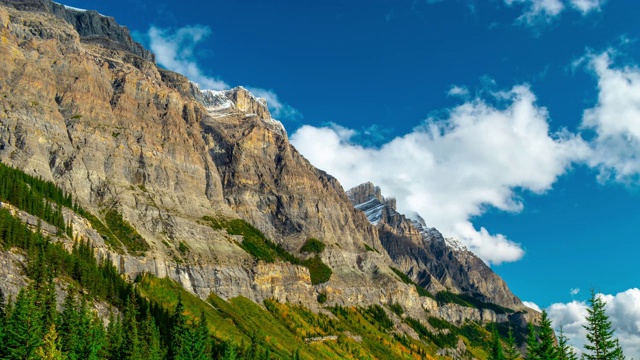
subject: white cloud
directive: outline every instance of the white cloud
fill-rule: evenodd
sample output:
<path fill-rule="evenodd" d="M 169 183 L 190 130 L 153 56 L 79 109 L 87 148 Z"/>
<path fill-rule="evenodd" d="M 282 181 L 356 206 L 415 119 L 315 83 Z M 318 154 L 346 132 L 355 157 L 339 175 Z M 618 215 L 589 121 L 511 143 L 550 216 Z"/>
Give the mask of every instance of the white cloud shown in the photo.
<path fill-rule="evenodd" d="M 640 68 L 630 66 L 618 68 L 612 67 L 611 54 L 607 52 L 597 56 L 590 56 L 588 62 L 598 79 L 598 102 L 594 107 L 584 112 L 582 125 L 583 129 L 591 130 L 596 134 L 592 140 L 593 154 L 589 160 L 589 165 L 599 169 L 599 180 L 604 182 L 610 180 L 625 183 L 632 183 L 638 181 L 640 174 Z"/>
<path fill-rule="evenodd" d="M 609 317 L 615 330 L 615 336 L 619 338 L 622 347 L 628 358 L 632 357 L 640 353 L 640 289 L 635 288 L 613 295 L 604 295 L 600 294 L 606 303 L 605 311 Z M 583 327 L 586 323 L 587 310 L 588 306 L 585 302 L 573 301 L 569 303 L 559 303 L 551 305 L 547 310 L 553 325 L 556 330 L 562 326 L 565 333 L 571 341 L 571 344 L 582 350 L 586 340 L 585 336 L 586 332 Z"/>
<path fill-rule="evenodd" d="M 526 9 L 524 13 L 517 20 L 527 25 L 535 25 L 541 22 L 549 22 L 559 15 L 565 8 L 565 6 L 561 0 L 504 0 L 506 4 L 510 6 L 519 3 L 524 5 Z"/>
<path fill-rule="evenodd" d="M 451 87 L 447 93 L 450 96 L 457 96 L 464 97 L 468 95 L 469 93 L 468 89 L 466 87 L 458 86 L 455 85 Z"/>
<path fill-rule="evenodd" d="M 576 9 L 584 14 L 586 14 L 592 11 L 600 11 L 601 7 L 607 0 L 571 0 L 571 5 Z"/>
<path fill-rule="evenodd" d="M 571 289 L 570 290 L 570 294 L 573 296 L 577 295 L 580 291 L 580 288 L 573 288 Z"/>
<path fill-rule="evenodd" d="M 511 241 L 501 234 L 492 234 L 485 228 L 475 229 L 470 218 L 481 214 L 489 207 L 512 212 L 519 212 L 523 207 L 516 194 L 516 189 L 541 193 L 549 189 L 559 176 L 565 172 L 574 160 L 583 158 L 589 150 L 582 140 L 565 131 L 549 134 L 547 109 L 536 106 L 534 95 L 527 86 L 516 86 L 511 91 L 494 94 L 492 101 L 499 105 L 492 105 L 480 99 L 469 101 L 450 110 L 446 119 L 428 119 L 411 133 L 396 138 L 378 148 L 366 147 L 351 142 L 354 131 L 346 128 L 304 126 L 291 136 L 291 141 L 311 163 L 337 177 L 346 189 L 369 180 L 380 186 L 386 194 L 396 197 L 399 210 L 406 213 L 419 212 L 429 225 L 437 228 L 446 236 L 457 236 L 473 251 L 487 262 L 496 264 L 520 259 L 525 254 L 520 245 Z"/>
<path fill-rule="evenodd" d="M 276 93 L 273 90 L 251 87 L 246 88 L 255 95 L 264 98 L 267 102 L 270 111 L 273 117 L 278 119 L 295 120 L 301 120 L 303 117 L 300 111 L 285 103 L 281 101 Z"/>
<path fill-rule="evenodd" d="M 195 51 L 196 46 L 210 35 L 211 31 L 208 26 L 198 25 L 187 26 L 174 30 L 160 28 L 152 26 L 147 33 L 150 48 L 156 56 L 157 62 L 172 71 L 174 71 L 186 76 L 192 81 L 198 83 L 202 89 L 222 90 L 230 87 L 225 82 L 215 77 L 207 75 L 200 67 L 197 62 Z"/>
<path fill-rule="evenodd" d="M 527 307 L 531 309 L 535 310 L 539 312 L 543 311 L 542 310 L 536 303 L 527 301 L 523 301 L 522 303 Z"/>
<path fill-rule="evenodd" d="M 568 6 L 572 9 L 578 11 L 584 16 L 593 11 L 600 11 L 602 6 L 608 0 L 504 0 L 505 4 L 511 6 L 518 3 L 524 7 L 524 12 L 517 20 L 517 22 L 525 25 L 532 26 L 551 22 L 559 16 Z"/>

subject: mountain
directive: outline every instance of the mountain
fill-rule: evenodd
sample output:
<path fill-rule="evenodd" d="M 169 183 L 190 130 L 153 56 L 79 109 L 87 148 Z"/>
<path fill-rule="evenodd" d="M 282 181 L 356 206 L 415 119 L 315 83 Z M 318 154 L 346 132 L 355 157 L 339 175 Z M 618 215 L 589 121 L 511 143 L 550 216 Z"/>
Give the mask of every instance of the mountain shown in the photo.
<path fill-rule="evenodd" d="M 434 347 L 446 347 L 448 355 L 464 353 L 453 331 L 473 320 L 481 327 L 490 322 L 521 324 L 536 317 L 536 313 L 525 308 L 495 273 L 465 248 L 456 249 L 436 231 L 396 213 L 393 201 L 384 199 L 370 183 L 347 194 L 335 178 L 312 166 L 289 142 L 285 129 L 269 112 L 266 102 L 240 87 L 224 91 L 201 90 L 184 76 L 157 67 L 153 55 L 132 39 L 127 29 L 97 12 L 67 8 L 47 0 L 0 0 L 0 158 L 4 164 L 59 187 L 72 200 L 57 203 L 64 219 L 58 230 L 47 219 L 17 211 L 13 203 L 2 204 L 35 231 L 53 226 L 48 235 L 71 250 L 77 238 L 87 240 L 97 260 L 112 264 L 128 282 L 138 284 L 143 295 L 161 305 L 175 306 L 149 289 L 150 284 L 179 284 L 194 301 L 215 301 L 216 309 L 246 300 L 260 308 L 274 302 L 301 306 L 315 314 L 349 315 L 337 309 L 352 307 L 375 323 L 389 316 L 394 321 L 384 333 L 391 345 L 403 342 L 392 334 L 406 334 L 423 347 L 450 333 L 448 341 Z M 3 272 L 24 267 L 25 255 L 7 248 L 2 252 Z M 2 292 L 13 295 L 30 280 L 16 269 L 11 281 L 0 281 Z M 430 318 L 451 323 L 448 331 L 429 322 Z M 375 200 L 374 219 L 364 203 Z M 172 285 L 162 285 L 165 292 L 181 292 Z M 304 335 L 297 334 L 297 341 L 304 345 Z M 247 320 L 237 315 L 236 324 Z"/>
<path fill-rule="evenodd" d="M 395 199 L 385 199 L 381 194 L 381 189 L 368 182 L 346 191 L 354 207 L 363 211 L 371 223 L 377 227 L 381 243 L 398 268 L 409 275 L 417 283 L 433 293 L 445 291 L 472 296 L 486 302 L 498 304 L 508 308 L 524 310 L 524 305 L 509 289 L 504 281 L 487 266 L 484 262 L 465 247 L 459 240 L 450 238 L 446 239 L 434 228 L 429 228 L 419 214 L 412 220 L 396 211 Z"/>

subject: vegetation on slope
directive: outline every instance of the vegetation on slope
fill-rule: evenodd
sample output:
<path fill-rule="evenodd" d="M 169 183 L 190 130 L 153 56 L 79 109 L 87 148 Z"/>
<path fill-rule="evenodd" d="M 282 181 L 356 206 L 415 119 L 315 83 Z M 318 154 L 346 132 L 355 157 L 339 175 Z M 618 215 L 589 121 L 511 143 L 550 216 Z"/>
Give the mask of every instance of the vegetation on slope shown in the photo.
<path fill-rule="evenodd" d="M 332 273 L 331 268 L 324 264 L 319 256 L 312 257 L 306 260 L 302 260 L 290 253 L 280 245 L 270 240 L 260 231 L 242 219 L 234 219 L 230 220 L 222 219 L 217 219 L 206 215 L 203 220 L 207 221 L 210 226 L 217 230 L 224 230 L 231 235 L 238 235 L 242 236 L 242 242 L 238 243 L 239 246 L 258 260 L 260 260 L 272 263 L 278 259 L 296 265 L 302 265 L 309 269 L 312 284 L 317 285 L 328 281 Z M 324 244 L 318 240 L 314 239 L 308 239 L 313 240 L 310 248 L 317 249 L 324 248 Z"/>
<path fill-rule="evenodd" d="M 172 280 L 155 278 L 149 275 L 140 276 L 133 284 L 126 282 L 111 263 L 97 261 L 91 244 L 81 239 L 74 240 L 70 253 L 59 243 L 30 228 L 6 209 L 0 209 L 0 249 L 21 253 L 27 257 L 26 275 L 31 279 L 29 285 L 21 290 L 16 298 L 6 301 L 0 291 L 0 358 L 15 359 L 42 358 L 99 359 L 379 359 L 392 358 L 430 358 L 438 348 L 454 348 L 462 338 L 468 347 L 465 356 L 480 358 L 515 359 L 515 342 L 510 332 L 506 344 L 496 328 L 486 329 L 473 322 L 457 327 L 441 319 L 430 317 L 428 323 L 433 331 L 417 319 L 405 316 L 404 320 L 421 338 L 413 339 L 397 332 L 393 321 L 383 307 L 375 305 L 364 308 L 326 307 L 334 316 L 314 313 L 303 307 L 267 299 L 262 307 L 243 297 L 224 300 L 212 293 L 206 302 L 188 292 Z M 56 187 L 42 187 L 35 178 L 24 177 L 27 188 L 23 188 L 23 208 L 38 213 L 30 204 L 38 202 L 70 205 L 80 213 L 89 214 L 77 206 Z M 533 355 L 543 357 L 552 353 L 571 355 L 565 338 L 561 338 L 557 347 L 549 339 L 553 333 L 544 313 L 539 331 L 531 327 L 527 345 Z M 276 258 L 302 264 L 317 257 L 302 261 L 272 243 L 248 224 L 237 221 L 225 228 L 230 234 L 241 235 L 258 245 L 254 249 L 262 250 Z M 591 300 L 590 331 L 611 330 L 601 303 L 594 295 Z M 92 309 L 95 301 L 106 303 L 119 311 L 111 314 L 107 328 Z M 134 233 L 134 228 L 117 218 L 104 231 L 119 237 Z M 479 307 L 488 305 L 464 297 L 439 294 L 439 301 L 449 301 Z M 69 283 L 62 313 L 57 311 L 56 284 Z M 617 343 L 611 338 L 608 344 L 594 344 L 592 348 L 622 355 Z M 397 316 L 403 316 L 402 308 L 395 303 L 388 306 Z M 406 275 L 398 273 L 403 281 L 413 284 Z"/>
<path fill-rule="evenodd" d="M 436 294 L 436 299 L 440 304 L 453 303 L 461 306 L 480 309 L 488 309 L 493 311 L 497 314 L 503 314 L 514 313 L 514 310 L 492 303 L 485 302 L 481 300 L 465 294 L 457 294 L 450 292 L 446 291 L 442 291 Z"/>
<path fill-rule="evenodd" d="M 300 249 L 300 252 L 305 253 L 312 253 L 319 254 L 323 252 L 326 246 L 324 243 L 317 239 L 313 238 L 309 238 Z"/>
<path fill-rule="evenodd" d="M 427 297 L 434 298 L 433 295 L 421 286 L 417 284 L 408 277 L 405 273 L 394 267 L 390 267 L 391 269 L 405 284 L 414 285 L 416 290 L 421 297 L 423 296 Z"/>
<path fill-rule="evenodd" d="M 107 226 L 95 216 L 74 202 L 70 194 L 67 194 L 53 183 L 29 175 L 17 169 L 12 168 L 0 162 L 0 201 L 8 202 L 19 209 L 39 218 L 48 223 L 59 228 L 58 235 L 65 233 L 70 237 L 72 233 L 72 225 L 65 223 L 62 213 L 62 206 L 71 209 L 88 220 L 94 229 L 100 233 L 107 244 L 116 250 L 121 251 L 123 247 L 135 255 L 141 255 L 149 249 L 149 245 L 127 221 L 123 219 L 121 214 L 114 209 L 107 210 L 104 215 Z"/>

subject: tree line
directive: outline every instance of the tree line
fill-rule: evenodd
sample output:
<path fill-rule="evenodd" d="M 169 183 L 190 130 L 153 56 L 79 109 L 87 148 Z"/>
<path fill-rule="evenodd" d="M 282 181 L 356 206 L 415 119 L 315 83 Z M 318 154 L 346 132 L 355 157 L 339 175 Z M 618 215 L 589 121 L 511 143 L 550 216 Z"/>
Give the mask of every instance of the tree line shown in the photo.
<path fill-rule="evenodd" d="M 585 352 L 581 355 L 582 360 L 625 360 L 624 354 L 618 339 L 614 337 L 614 330 L 611 322 L 605 312 L 605 301 L 592 290 L 588 309 L 587 324 L 583 326 L 587 332 L 586 338 L 588 342 L 584 347 Z M 537 329 L 530 323 L 528 327 L 528 334 L 526 342 L 526 354 L 523 360 L 577 360 L 578 357 L 561 328 L 556 340 L 547 312 L 543 309 L 539 329 Z M 523 358 L 516 347 L 511 328 L 504 348 L 496 330 L 493 331 L 493 337 L 489 360 L 514 360 Z"/>

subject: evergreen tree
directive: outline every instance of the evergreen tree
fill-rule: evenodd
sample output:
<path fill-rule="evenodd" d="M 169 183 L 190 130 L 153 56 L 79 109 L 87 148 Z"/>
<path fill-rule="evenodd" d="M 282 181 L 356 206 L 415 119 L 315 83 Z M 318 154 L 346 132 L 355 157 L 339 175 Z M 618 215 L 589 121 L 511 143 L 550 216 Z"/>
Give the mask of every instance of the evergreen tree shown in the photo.
<path fill-rule="evenodd" d="M 526 345 L 526 349 L 527 353 L 524 360 L 541 360 L 537 357 L 538 353 L 537 349 L 538 347 L 538 343 L 536 331 L 532 323 L 529 323 L 527 328 L 528 330 Z"/>
<path fill-rule="evenodd" d="M 189 331 L 192 333 L 191 350 L 192 354 L 193 354 L 191 359 L 196 360 L 203 360 L 211 358 L 211 353 L 209 332 L 207 322 L 203 311 L 200 316 L 200 319 L 195 323 L 193 328 Z"/>
<path fill-rule="evenodd" d="M 41 360 L 61 360 L 65 359 L 62 353 L 60 345 L 58 339 L 58 334 L 55 327 L 55 324 L 51 324 L 48 331 L 45 335 L 42 345 L 36 349 L 36 356 Z"/>
<path fill-rule="evenodd" d="M 123 354 L 121 354 L 123 339 L 123 335 L 122 324 L 119 318 L 111 314 L 109 318 L 109 323 L 107 327 L 106 334 L 106 345 L 103 349 L 101 358 L 112 360 L 118 360 L 124 358 Z"/>
<path fill-rule="evenodd" d="M 104 345 L 105 339 L 105 333 L 102 321 L 97 314 L 92 311 L 90 307 L 90 303 L 84 298 L 80 302 L 80 307 L 78 311 L 79 317 L 79 333 L 82 334 L 82 339 L 77 350 L 80 359 L 93 360 L 99 359 L 100 351 Z"/>
<path fill-rule="evenodd" d="M 554 333 L 551 327 L 551 322 L 548 317 L 546 310 L 543 310 L 541 315 L 540 328 L 538 335 L 539 339 L 539 342 L 535 350 L 536 358 L 542 360 L 556 360 L 557 358 Z"/>
<path fill-rule="evenodd" d="M 63 352 L 67 355 L 70 360 L 77 360 L 81 359 L 80 354 L 81 345 L 84 340 L 81 330 L 81 317 L 79 311 L 79 305 L 76 298 L 75 291 L 71 286 L 67 290 L 67 296 L 63 304 L 63 311 L 60 317 L 59 328 L 59 334 Z"/>
<path fill-rule="evenodd" d="M 506 360 L 514 360 L 518 359 L 522 356 L 521 355 L 517 347 L 515 338 L 513 334 L 512 328 L 513 327 L 509 326 L 508 335 L 505 351 L 505 356 Z"/>
<path fill-rule="evenodd" d="M 187 349 L 187 343 L 189 335 L 189 330 L 186 323 L 186 318 L 184 315 L 184 307 L 180 296 L 176 308 L 171 320 L 171 334 L 170 353 L 171 351 L 170 359 L 176 360 L 185 358 L 186 357 L 185 353 Z"/>
<path fill-rule="evenodd" d="M 562 326 L 559 331 L 558 342 L 557 352 L 557 356 L 558 360 L 577 360 L 577 356 L 572 347 L 568 343 L 568 338 L 564 334 Z"/>
<path fill-rule="evenodd" d="M 499 335 L 497 330 L 494 326 L 494 328 L 492 332 L 492 340 L 491 349 L 489 355 L 488 360 L 506 360 L 503 350 Z"/>
<path fill-rule="evenodd" d="M 237 356 L 236 347 L 234 343 L 231 342 L 226 344 L 226 347 L 222 360 L 236 360 Z"/>
<path fill-rule="evenodd" d="M 163 359 L 163 352 L 161 347 L 160 334 L 153 317 L 150 312 L 150 307 L 147 307 L 144 322 L 141 324 L 140 331 L 143 358 L 150 360 L 158 360 Z"/>
<path fill-rule="evenodd" d="M 602 297 L 598 296 L 592 288 L 589 304 L 587 320 L 588 324 L 583 326 L 587 331 L 586 337 L 589 343 L 584 346 L 586 351 L 582 357 L 587 360 L 601 360 L 622 359 L 624 356 L 617 340 L 613 336 L 614 331 L 612 328 L 611 322 L 605 312 L 605 303 Z"/>
<path fill-rule="evenodd" d="M 123 320 L 122 324 L 123 328 L 123 340 L 121 354 L 123 355 L 123 359 L 140 359 L 141 353 L 141 349 L 138 332 L 138 323 L 137 319 L 138 313 L 137 305 L 133 291 L 127 300 L 123 314 Z"/>
<path fill-rule="evenodd" d="M 36 295 L 34 290 L 30 287 L 26 287 L 21 289 L 16 299 L 16 303 L 8 317 L 6 324 L 5 353 L 4 355 L 5 359 L 17 360 L 30 359 L 34 357 L 36 349 L 41 345 L 43 336 L 40 313 L 36 305 Z"/>

